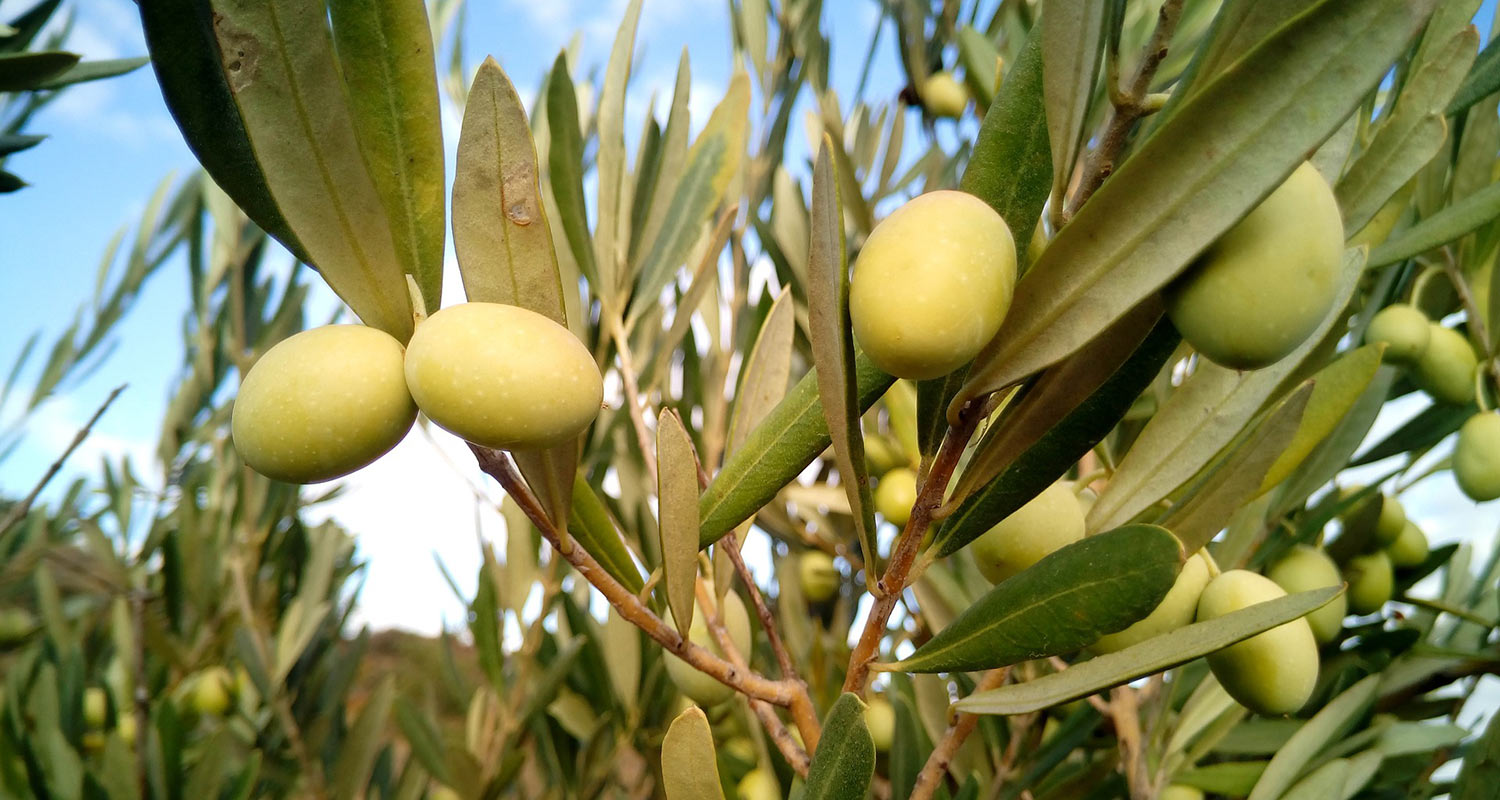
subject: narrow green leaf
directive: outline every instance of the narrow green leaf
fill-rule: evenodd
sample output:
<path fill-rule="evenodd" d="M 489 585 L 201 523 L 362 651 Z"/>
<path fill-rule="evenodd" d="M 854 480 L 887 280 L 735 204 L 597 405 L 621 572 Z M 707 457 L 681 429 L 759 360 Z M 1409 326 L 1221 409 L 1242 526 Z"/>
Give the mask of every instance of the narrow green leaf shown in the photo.
<path fill-rule="evenodd" d="M 470 301 L 500 303 L 524 307 L 567 325 L 556 256 L 540 196 L 536 154 L 524 108 L 512 84 L 494 59 L 488 57 L 478 70 L 470 90 L 458 147 L 453 192 L 453 238 L 467 296 Z"/>
<path fill-rule="evenodd" d="M 1249 791 L 1266 767 L 1267 762 L 1261 760 L 1216 763 L 1184 771 L 1174 778 L 1175 782 L 1198 788 L 1204 791 L 1231 797 L 1242 797 Z"/>
<path fill-rule="evenodd" d="M 640 681 L 641 634 L 639 629 L 622 617 L 611 607 L 605 620 L 603 648 L 609 654 L 608 665 L 609 675 L 615 696 L 628 712 L 638 706 Z"/>
<path fill-rule="evenodd" d="M 0 157 L 8 156 L 31 148 L 43 141 L 47 137 L 43 135 L 28 135 L 0 134 Z"/>
<path fill-rule="evenodd" d="M 1353 232 L 1362 229 L 1381 207 L 1424 166 L 1428 163 L 1444 144 L 1448 127 L 1443 111 L 1476 56 L 1478 33 L 1471 27 L 1459 32 L 1414 73 L 1402 89 L 1392 113 L 1376 130 L 1368 146 L 1353 162 L 1334 189 L 1344 216 L 1346 231 Z"/>
<path fill-rule="evenodd" d="M 699 500 L 701 524 L 699 548 L 708 546 L 763 507 L 832 443 L 819 398 L 817 377 L 814 370 L 798 381 L 783 401 L 752 430 L 741 447 L 730 455 Z M 895 380 L 880 370 L 861 352 L 857 351 L 854 366 L 861 412 L 874 405 Z"/>
<path fill-rule="evenodd" d="M 587 227 L 588 218 L 582 182 L 584 145 L 578 117 L 578 106 L 573 82 L 568 73 L 566 51 L 558 55 L 548 80 L 547 119 L 550 136 L 547 167 L 550 182 L 560 213 L 560 222 L 574 257 L 589 284 L 602 295 L 605 286 L 601 283 L 591 237 Z"/>
<path fill-rule="evenodd" d="M 1059 211 L 1063 204 L 1063 196 L 1080 151 L 1083 130 L 1094 94 L 1093 89 L 1103 52 L 1102 41 L 1107 4 L 1096 0 L 1056 0 L 1050 2 L 1041 20 L 1046 116 L 1053 163 L 1052 208 Z"/>
<path fill-rule="evenodd" d="M 1285 480 L 1312 452 L 1320 443 L 1324 442 L 1350 411 L 1374 378 L 1381 364 L 1383 347 L 1368 345 L 1343 354 L 1313 376 L 1314 387 L 1295 435 L 1268 471 L 1260 488 L 1261 493 Z"/>
<path fill-rule="evenodd" d="M 615 523 L 601 500 L 581 474 L 575 476 L 568 530 L 586 550 L 616 579 L 633 592 L 639 592 L 644 586 L 644 581 L 623 540 Z"/>
<path fill-rule="evenodd" d="M 1364 714 L 1376 698 L 1382 676 L 1377 674 L 1366 677 L 1329 702 L 1291 737 L 1272 759 L 1247 800 L 1275 800 L 1290 788 L 1316 754 L 1345 735 Z"/>
<path fill-rule="evenodd" d="M 385 210 L 360 152 L 344 87 L 335 62 L 325 6 L 292 0 L 228 0 L 215 6 L 213 29 L 218 41 L 224 72 L 275 201 L 325 281 L 367 323 L 406 341 L 413 326 L 409 291 L 395 249 Z"/>
<path fill-rule="evenodd" d="M 690 706 L 672 721 L 662 741 L 661 758 L 663 785 L 667 800 L 723 800 L 712 731 L 704 711 L 696 706 Z"/>
<path fill-rule="evenodd" d="M 363 796 L 366 792 L 377 755 L 384 744 L 391 710 L 396 694 L 395 675 L 387 674 L 381 681 L 355 720 L 346 738 L 342 741 L 333 775 L 334 796 L 351 798 Z M 216 797 L 218 792 L 195 795 L 202 797 Z"/>
<path fill-rule="evenodd" d="M 1116 426 L 1139 394 L 1151 383 L 1180 341 L 1170 322 L 1161 319 L 1159 303 L 1141 317 L 1129 315 L 1083 350 L 1045 372 L 1018 402 L 1013 413 L 987 432 L 952 496 L 967 498 L 936 532 L 933 546 L 939 555 L 952 555 L 1051 485 Z M 998 468 L 998 473 L 980 488 L 969 489 L 972 480 Z"/>
<path fill-rule="evenodd" d="M 12 54 L 0 54 L 0 92 L 15 92 L 39 89 L 43 83 L 64 73 L 78 63 L 81 58 L 78 54 L 60 51 L 37 51 Z"/>
<path fill-rule="evenodd" d="M 1483 735 L 1469 748 L 1451 794 L 1452 800 L 1483 800 L 1492 796 L 1496 786 L 1500 784 L 1500 714 L 1493 714 Z"/>
<path fill-rule="evenodd" d="M 1433 403 L 1404 423 L 1394 431 L 1356 457 L 1348 466 L 1355 467 L 1371 463 L 1405 453 L 1422 451 L 1430 448 L 1456 431 L 1478 410 L 1473 405 L 1459 406 L 1443 403 Z"/>
<path fill-rule="evenodd" d="M 443 145 L 432 34 L 423 0 L 330 0 L 329 5 L 335 47 L 348 92 L 358 144 L 389 220 L 396 253 L 406 273 L 414 276 L 429 314 L 440 308 L 445 230 Z"/>
<path fill-rule="evenodd" d="M 1000 54 L 993 42 L 983 34 L 969 25 L 963 25 L 956 34 L 960 60 L 964 67 L 964 82 L 974 96 L 976 105 L 980 109 L 988 109 L 993 103 L 1001 77 L 1002 64 Z"/>
<path fill-rule="evenodd" d="M 1445 113 L 1455 115 L 1472 106 L 1500 89 L 1500 39 L 1492 39 L 1479 54 L 1463 83 L 1456 92 Z"/>
<path fill-rule="evenodd" d="M 58 75 L 45 79 L 33 88 L 40 90 L 56 90 L 67 86 L 115 77 L 131 72 L 148 63 L 150 59 L 144 57 L 81 61 Z"/>
<path fill-rule="evenodd" d="M 833 143 L 825 133 L 814 165 L 808 266 L 809 278 L 809 328 L 822 410 L 830 431 L 835 459 L 865 560 L 876 558 L 872 533 L 874 528 L 873 509 L 860 423 L 861 414 L 854 368 L 854 345 L 849 316 L 849 278 L 838 173 L 833 160 Z"/>
<path fill-rule="evenodd" d="M 625 247 L 617 240 L 624 215 L 621 208 L 625 168 L 624 120 L 626 93 L 634 51 L 635 37 L 641 9 L 641 0 L 631 0 L 626 9 L 607 64 L 596 117 L 598 148 L 596 160 L 597 195 L 594 243 L 600 285 L 595 291 L 609 305 L 617 307 L 616 300 L 624 282 L 619 274 Z"/>
<path fill-rule="evenodd" d="M 1500 183 L 1493 183 L 1404 230 L 1374 249 L 1370 255 L 1368 266 L 1374 268 L 1402 261 L 1456 240 L 1500 216 Z"/>
<path fill-rule="evenodd" d="M 789 381 L 795 331 L 795 304 L 788 287 L 783 289 L 770 308 L 753 345 L 745 359 L 740 382 L 736 394 L 727 447 L 732 452 L 744 443 L 752 430 L 785 398 Z"/>
<path fill-rule="evenodd" d="M 260 227 L 288 248 L 302 263 L 313 262 L 292 231 L 273 195 L 251 145 L 245 122 L 231 92 L 220 57 L 219 46 L 214 35 L 211 4 L 193 0 L 141 0 L 140 7 L 143 28 L 153 68 L 167 106 L 194 155 L 217 184 Z"/>
<path fill-rule="evenodd" d="M 1170 589 L 1183 562 L 1182 547 L 1169 531 L 1152 525 L 1132 525 L 1083 539 L 1058 550 L 992 589 L 906 659 L 879 668 L 912 672 L 944 672 L 988 669 L 1075 651 L 1095 642 L 1102 635 L 1118 632 L 1151 613 Z"/>
<path fill-rule="evenodd" d="M 1009 386 L 1074 352 L 1178 274 L 1200 252 L 1265 197 L 1348 116 L 1383 75 L 1425 17 L 1430 1 L 1380 0 L 1355 4 L 1325 0 L 1229 66 L 1210 84 L 1189 99 L 1114 174 L 1049 245 L 1034 268 L 1018 283 L 1014 305 L 994 340 L 979 357 L 968 384 L 949 407 L 949 417 L 969 399 Z"/>
<path fill-rule="evenodd" d="M 875 749 L 864 719 L 865 704 L 853 693 L 843 693 L 824 718 L 822 735 L 810 766 L 802 798 L 806 800 L 863 800 L 868 797 L 875 766 Z"/>
<path fill-rule="evenodd" d="M 1329 587 L 1283 597 L 1243 609 L 1210 621 L 1195 623 L 1110 654 L 1102 655 L 1074 665 L 1065 671 L 1046 675 L 1025 683 L 1009 685 L 961 699 L 955 706 L 958 710 L 981 714 L 1019 714 L 1037 711 L 1084 697 L 1115 686 L 1183 664 L 1305 615 L 1328 603 L 1342 591 L 1342 587 Z"/>
<path fill-rule="evenodd" d="M 25 50 L 42 30 L 61 5 L 61 0 L 40 0 L 27 10 L 11 20 L 9 26 L 13 32 L 6 35 L 5 39 L 0 39 L 0 52 L 15 52 Z"/>
<path fill-rule="evenodd" d="M 632 265 L 638 269 L 642 266 L 640 262 L 659 237 L 679 185 L 688 155 L 688 142 L 691 122 L 689 108 L 691 85 L 691 73 L 687 49 L 685 47 L 680 57 L 672 102 L 660 147 L 661 152 L 654 194 L 645 200 L 636 198 L 637 205 L 649 201 L 645 209 L 645 222 L 640 239 L 631 241 Z"/>
<path fill-rule="evenodd" d="M 678 631 L 686 637 L 694 612 L 694 585 L 697 574 L 698 536 L 699 526 L 697 462 L 691 438 L 674 409 L 664 409 L 658 419 L 656 452 L 658 479 L 659 526 L 662 557 L 662 576 L 667 598 Z"/>
<path fill-rule="evenodd" d="M 922 767 L 932 752 L 932 744 L 922 727 L 915 708 L 915 701 L 906 694 L 897 692 L 891 697 L 896 723 L 891 751 L 889 772 L 892 786 L 892 796 L 903 800 L 909 796 Z"/>

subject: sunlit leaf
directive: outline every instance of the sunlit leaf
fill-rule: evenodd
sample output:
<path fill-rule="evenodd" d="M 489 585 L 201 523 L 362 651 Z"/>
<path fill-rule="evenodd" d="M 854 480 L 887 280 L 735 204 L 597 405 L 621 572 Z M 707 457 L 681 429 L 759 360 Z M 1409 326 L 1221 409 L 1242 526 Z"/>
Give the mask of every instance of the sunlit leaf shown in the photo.
<path fill-rule="evenodd" d="M 1046 115 L 1054 171 L 1051 197 L 1053 209 L 1059 209 L 1081 146 L 1081 138 L 1093 93 L 1094 82 L 1103 55 L 1102 36 L 1108 3 L 1085 0 L 1065 0 L 1050 2 L 1041 22 Z"/>
<path fill-rule="evenodd" d="M 657 449 L 658 493 L 663 581 L 669 606 L 679 633 L 686 636 L 694 614 L 694 585 L 697 575 L 698 538 L 699 524 L 697 463 L 692 441 L 675 411 L 666 408 L 659 416 L 657 430 Z"/>
<path fill-rule="evenodd" d="M 1290 738 L 1272 759 L 1249 795 L 1249 800 L 1272 800 L 1283 796 L 1317 753 L 1343 737 L 1364 715 L 1377 696 L 1381 680 L 1380 675 L 1372 675 L 1361 680 L 1329 702 Z"/>
<path fill-rule="evenodd" d="M 620 273 L 626 248 L 619 240 L 619 232 L 626 215 L 621 207 L 625 168 L 624 122 L 626 93 L 633 56 L 636 32 L 641 10 L 641 0 L 632 0 L 627 6 L 616 36 L 606 68 L 596 121 L 598 133 L 596 215 L 596 228 L 594 234 L 595 259 L 599 275 L 599 285 L 594 291 L 612 305 L 623 287 Z"/>

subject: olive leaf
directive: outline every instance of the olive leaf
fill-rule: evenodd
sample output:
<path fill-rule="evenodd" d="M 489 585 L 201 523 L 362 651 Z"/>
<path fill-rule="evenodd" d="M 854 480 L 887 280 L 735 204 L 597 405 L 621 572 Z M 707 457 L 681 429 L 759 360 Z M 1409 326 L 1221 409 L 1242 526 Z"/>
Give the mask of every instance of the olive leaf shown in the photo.
<path fill-rule="evenodd" d="M 663 786 L 667 800 L 723 800 L 712 731 L 704 711 L 696 706 L 690 706 L 674 719 L 662 740 L 661 759 Z"/>
<path fill-rule="evenodd" d="M 812 347 L 823 414 L 831 434 L 832 448 L 865 560 L 876 558 L 872 533 L 874 528 L 873 509 L 860 423 L 861 412 L 854 368 L 854 345 L 849 316 L 849 280 L 838 172 L 833 159 L 834 144 L 825 132 L 814 167 L 808 264 L 809 280 L 809 321 Z M 868 581 L 876 580 L 873 572 L 867 572 Z"/>
<path fill-rule="evenodd" d="M 1381 364 L 1383 345 L 1367 345 L 1343 354 L 1313 376 L 1314 386 L 1299 428 L 1265 476 L 1259 491 L 1264 492 L 1287 478 L 1304 462 L 1318 445 L 1326 440 L 1354 406 L 1374 378 Z"/>
<path fill-rule="evenodd" d="M 993 588 L 908 657 L 894 663 L 876 665 L 875 669 L 930 673 L 988 669 L 1075 651 L 1095 642 L 1102 635 L 1118 632 L 1151 613 L 1170 589 L 1184 560 L 1181 546 L 1171 532 L 1153 525 L 1129 525 L 1069 544 Z"/>
<path fill-rule="evenodd" d="M 443 144 L 432 37 L 424 1 L 418 0 L 330 0 L 329 7 L 335 48 L 347 87 L 357 141 L 389 220 L 396 254 L 406 273 L 414 276 L 429 314 L 440 306 L 445 229 Z"/>
<path fill-rule="evenodd" d="M 1465 79 L 1456 92 L 1446 111 L 1450 115 L 1458 114 L 1500 90 L 1500 46 L 1495 39 L 1491 39 L 1480 53 Z"/>
<path fill-rule="evenodd" d="M 811 762 L 802 796 L 803 800 L 863 800 L 868 797 L 875 766 L 875 748 L 864 719 L 865 704 L 855 694 L 846 692 L 839 697 L 823 721 L 823 730 Z"/>
<path fill-rule="evenodd" d="M 325 6 L 291 0 L 228 0 L 214 5 L 213 28 L 229 90 L 236 103 L 258 163 L 277 207 L 323 278 L 366 324 L 382 329 L 403 342 L 410 337 L 413 324 L 409 292 L 395 247 L 386 211 L 360 150 L 345 89 L 336 66 Z"/>
<path fill-rule="evenodd" d="M 1481 800 L 1492 793 L 1500 778 L 1500 715 L 1492 715 L 1483 734 L 1469 748 L 1464 758 L 1464 762 L 1453 787 L 1452 800 Z"/>
<path fill-rule="evenodd" d="M 1001 81 L 1002 60 L 998 50 L 990 39 L 970 25 L 964 25 L 956 33 L 960 60 L 964 67 L 964 82 L 974 97 L 976 106 L 981 109 L 988 109 L 992 104 Z"/>
<path fill-rule="evenodd" d="M 1076 663 L 1066 670 L 1042 676 L 1033 680 L 971 695 L 958 701 L 954 708 L 970 713 L 1011 715 L 1034 712 L 1084 697 L 1112 687 L 1186 663 L 1303 616 L 1325 605 L 1342 592 L 1342 587 L 1327 587 L 1279 598 L 1245 608 L 1206 622 L 1198 622 L 1146 640 L 1121 650 Z"/>
<path fill-rule="evenodd" d="M 1250 793 L 1248 800 L 1273 800 L 1282 796 L 1293 784 L 1316 754 L 1345 735 L 1364 714 L 1376 698 L 1381 682 L 1381 675 L 1369 675 L 1344 691 L 1325 705 L 1282 746 L 1271 760 Z"/>
<path fill-rule="evenodd" d="M 1076 351 L 1142 300 L 1159 289 L 1270 192 L 1355 109 L 1425 18 L 1424 4 L 1390 0 L 1363 3 L 1324 2 L 1295 19 L 1230 66 L 1182 105 L 1105 183 L 1058 234 L 1017 287 L 1015 301 L 999 333 L 979 356 L 968 383 L 949 406 L 950 420 L 967 400 L 1011 385 Z"/>
<path fill-rule="evenodd" d="M 596 559 L 618 581 L 633 592 L 639 592 L 644 586 L 644 581 L 623 540 L 614 520 L 598 495 L 581 474 L 576 474 L 573 486 L 569 530 L 588 553 Z"/>
<path fill-rule="evenodd" d="M 655 175 L 654 189 L 648 198 L 636 197 L 637 212 L 644 211 L 643 222 L 639 237 L 631 240 L 632 265 L 639 271 L 645 253 L 641 245 L 654 243 L 660 235 L 673 199 L 679 187 L 688 154 L 688 142 L 691 119 L 689 104 L 691 88 L 691 72 L 687 48 L 680 57 L 672 101 L 667 120 L 659 145 L 659 161 Z"/>
<path fill-rule="evenodd" d="M 1404 230 L 1373 249 L 1367 267 L 1374 268 L 1384 266 L 1411 258 L 1463 237 L 1500 216 L 1500 183 L 1495 183 L 1477 191 Z"/>
<path fill-rule="evenodd" d="M 1047 125 L 1051 148 L 1053 167 L 1051 205 L 1055 220 L 1063 206 L 1063 195 L 1080 151 L 1082 134 L 1087 117 L 1095 80 L 1103 54 L 1102 37 L 1108 4 L 1089 0 L 1052 0 L 1041 20 L 1043 65 Z"/>
<path fill-rule="evenodd" d="M 694 586 L 697 575 L 698 537 L 698 477 L 696 457 L 692 441 L 675 409 L 663 409 L 659 416 L 657 430 L 657 462 L 659 517 L 663 582 L 669 606 L 679 633 L 686 637 L 694 614 Z"/>
<path fill-rule="evenodd" d="M 597 185 L 594 241 L 595 257 L 599 278 L 595 292 L 607 306 L 618 308 L 619 293 L 624 288 L 620 268 L 625 249 L 619 241 L 620 230 L 628 225 L 621 208 L 625 169 L 624 121 L 626 93 L 633 58 L 635 38 L 641 10 L 641 0 L 631 0 L 627 6 L 608 59 L 596 117 L 597 133 L 596 179 Z"/>
<path fill-rule="evenodd" d="M 559 220 L 573 256 L 584 276 L 596 292 L 603 292 L 606 285 L 601 282 L 590 233 L 587 227 L 588 217 L 583 189 L 583 170 L 584 144 L 578 116 L 578 105 L 574 85 L 567 68 L 567 53 L 563 52 L 558 55 L 547 81 L 546 114 L 550 140 L 547 161 L 548 177 L 559 212 Z"/>

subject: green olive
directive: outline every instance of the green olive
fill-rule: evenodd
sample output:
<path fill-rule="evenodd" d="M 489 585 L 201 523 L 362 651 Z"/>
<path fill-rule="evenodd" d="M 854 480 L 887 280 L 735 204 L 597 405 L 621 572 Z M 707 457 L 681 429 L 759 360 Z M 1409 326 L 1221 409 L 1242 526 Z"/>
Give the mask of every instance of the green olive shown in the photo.
<path fill-rule="evenodd" d="M 1297 545 L 1268 570 L 1267 576 L 1287 593 L 1291 594 L 1333 586 L 1340 586 L 1344 580 L 1337 565 L 1322 549 L 1307 545 Z M 1326 643 L 1335 639 L 1342 627 L 1348 604 L 1347 594 L 1340 594 L 1327 604 L 1307 615 L 1306 618 L 1318 643 Z"/>
<path fill-rule="evenodd" d="M 866 434 L 864 441 L 867 466 L 871 474 L 881 476 L 894 469 L 902 468 L 908 461 L 900 446 L 887 437 L 872 432 Z"/>
<path fill-rule="evenodd" d="M 203 670 L 192 678 L 190 695 L 190 699 L 193 710 L 200 715 L 213 716 L 221 716 L 229 710 L 232 700 L 233 679 L 226 668 L 215 666 Z"/>
<path fill-rule="evenodd" d="M 701 706 L 708 707 L 724 702 L 733 696 L 734 690 L 669 652 L 664 654 L 669 676 L 683 694 Z M 751 653 L 751 626 L 745 606 L 737 594 L 730 592 L 725 596 L 720 611 L 724 626 L 735 647 L 748 663 Z M 708 630 L 703 609 L 695 606 L 694 618 L 689 628 L 689 640 L 722 657 L 722 652 Z"/>
<path fill-rule="evenodd" d="M 418 406 L 436 424 L 473 443 L 494 448 L 525 450 L 544 449 L 573 440 L 597 417 L 603 397 L 602 376 L 589 351 L 567 328 L 540 314 L 516 306 L 474 302 L 441 309 L 419 325 L 407 347 L 405 379 Z"/>
<path fill-rule="evenodd" d="M 1430 335 L 1428 346 L 1413 366 L 1410 376 L 1415 384 L 1434 398 L 1450 404 L 1463 405 L 1472 401 L 1474 396 L 1474 374 L 1478 363 L 1474 350 L 1463 334 L 1433 322 L 1429 327 Z"/>
<path fill-rule="evenodd" d="M 125 714 L 118 717 L 116 728 L 116 733 L 125 744 L 132 745 L 136 742 L 137 732 L 138 734 L 136 718 L 133 714 Z"/>
<path fill-rule="evenodd" d="M 23 608 L 15 607 L 0 607 L 0 647 L 6 647 L 16 645 L 32 634 L 38 627 L 37 619 L 31 612 Z"/>
<path fill-rule="evenodd" d="M 899 528 L 905 528 L 917 498 L 916 474 L 910 469 L 902 467 L 891 470 L 881 477 L 877 483 L 873 498 L 876 510 L 888 521 Z"/>
<path fill-rule="evenodd" d="M 403 376 L 403 351 L 400 342 L 380 330 L 360 325 L 334 325 L 301 332 L 273 346 L 255 364 L 243 379 L 232 413 L 232 435 L 237 452 L 249 467 L 270 478 L 295 483 L 316 483 L 340 477 L 369 464 L 399 443 L 415 421 L 416 411 Z"/>
<path fill-rule="evenodd" d="M 99 687 L 90 687 L 85 689 L 83 697 L 83 716 L 87 727 L 95 730 L 103 728 L 107 719 L 108 705 L 108 698 L 104 689 Z"/>
<path fill-rule="evenodd" d="M 455 790 L 445 785 L 438 785 L 433 789 L 429 795 L 429 800 L 462 800 L 461 795 Z"/>
<path fill-rule="evenodd" d="M 1182 784 L 1171 784 L 1163 790 L 1158 800 L 1204 800 L 1205 793 L 1200 789 Z"/>
<path fill-rule="evenodd" d="M 1395 541 L 1386 546 L 1385 550 L 1394 566 L 1405 568 L 1418 566 L 1425 562 L 1429 554 L 1429 546 L 1425 534 L 1414 523 L 1407 521 L 1401 534 Z"/>
<path fill-rule="evenodd" d="M 774 775 L 769 769 L 762 767 L 757 767 L 744 775 L 737 784 L 736 789 L 738 800 L 781 800 L 782 795 L 778 781 Z"/>
<path fill-rule="evenodd" d="M 842 583 L 842 577 L 831 556 L 819 550 L 810 550 L 801 554 L 798 560 L 799 576 L 804 599 L 813 603 L 824 603 L 837 595 Z"/>
<path fill-rule="evenodd" d="M 1344 242 L 1340 212 L 1329 184 L 1310 163 L 1304 162 L 1265 200 L 1208 248 L 1165 292 L 1168 314 L 1183 338 L 1203 356 L 1219 364 L 1236 369 L 1257 369 L 1282 359 L 1307 339 L 1330 311 L 1336 295 Z"/>
<path fill-rule="evenodd" d="M 1456 481 L 1463 492 L 1474 501 L 1482 502 L 1500 498 L 1500 412 L 1483 412 L 1470 417 L 1460 429 L 1453 455 L 1453 469 Z"/>
<path fill-rule="evenodd" d="M 963 191 L 933 191 L 910 200 L 875 227 L 863 245 L 852 274 L 849 302 L 853 332 L 861 347 L 879 368 L 898 378 L 927 379 L 943 376 L 972 360 L 996 334 L 1011 303 L 1016 277 L 1016 252 L 1012 235 L 1004 220 L 987 203 Z"/>
<path fill-rule="evenodd" d="M 1212 673 L 1233 698 L 1250 710 L 1267 716 L 1287 714 L 1298 710 L 1311 698 L 1320 668 L 1317 644 L 1306 618 L 1299 618 L 1206 656 Z M 1205 621 L 1284 596 L 1285 592 L 1268 578 L 1243 570 L 1231 570 L 1223 573 L 1208 584 L 1199 600 L 1198 619 Z"/>
<path fill-rule="evenodd" d="M 875 696 L 870 700 L 865 710 L 865 722 L 876 750 L 880 752 L 886 752 L 890 750 L 893 740 L 895 728 L 895 716 L 892 704 L 886 698 Z"/>
<path fill-rule="evenodd" d="M 754 744 L 746 737 L 742 735 L 736 735 L 723 743 L 719 750 L 726 757 L 744 764 L 754 764 L 758 760 Z"/>
<path fill-rule="evenodd" d="M 1382 309 L 1370 321 L 1365 333 L 1365 341 L 1370 344 L 1383 343 L 1387 346 L 1382 357 L 1385 362 L 1396 364 L 1410 364 L 1418 360 L 1426 349 L 1431 337 L 1430 322 L 1424 313 L 1409 304 L 1395 304 Z"/>
<path fill-rule="evenodd" d="M 923 84 L 920 96 L 924 106 L 934 117 L 957 118 L 962 115 L 968 103 L 969 96 L 967 91 L 949 71 L 939 71 L 929 76 Z"/>
<path fill-rule="evenodd" d="M 1173 585 L 1161 602 L 1149 615 L 1121 631 L 1102 637 L 1089 648 L 1100 654 L 1115 652 L 1153 637 L 1170 632 L 1193 622 L 1199 597 L 1211 578 L 1210 558 L 1206 551 L 1201 550 L 1186 561 Z"/>
<path fill-rule="evenodd" d="M 1382 495 L 1379 515 L 1375 529 L 1375 536 L 1380 544 L 1385 545 L 1395 541 L 1400 535 L 1407 521 L 1404 509 L 1396 498 Z"/>
<path fill-rule="evenodd" d="M 1392 561 L 1384 550 L 1352 557 L 1344 570 L 1349 587 L 1348 592 L 1350 610 L 1355 614 L 1362 615 L 1376 613 L 1391 599 L 1394 589 L 1394 578 Z"/>
<path fill-rule="evenodd" d="M 974 541 L 970 547 L 979 570 L 991 583 L 997 584 L 1024 570 L 1059 548 L 1083 538 L 1085 530 L 1083 511 L 1070 483 L 1058 481 Z"/>

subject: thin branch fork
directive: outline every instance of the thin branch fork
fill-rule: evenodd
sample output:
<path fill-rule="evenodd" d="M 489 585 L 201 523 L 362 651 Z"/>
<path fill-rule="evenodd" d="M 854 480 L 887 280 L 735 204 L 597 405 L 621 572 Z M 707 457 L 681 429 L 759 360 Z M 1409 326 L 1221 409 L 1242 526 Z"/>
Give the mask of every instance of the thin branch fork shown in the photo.
<path fill-rule="evenodd" d="M 24 499 L 12 507 L 0 521 L 0 534 L 4 533 L 26 516 L 40 494 L 61 469 L 69 457 L 80 447 L 90 434 L 93 428 L 111 405 L 126 387 L 122 384 L 111 391 L 99 408 L 94 412 L 63 452 L 48 468 L 37 483 Z"/>
<path fill-rule="evenodd" d="M 971 713 L 957 712 L 941 740 L 933 750 L 920 772 L 910 795 L 911 800 L 929 800 L 934 794 L 955 755 L 977 725 L 979 716 Z M 997 688 L 1005 683 L 1010 671 L 1010 667 L 1001 667 L 988 671 L 976 687 L 975 692 L 985 691 Z"/>

